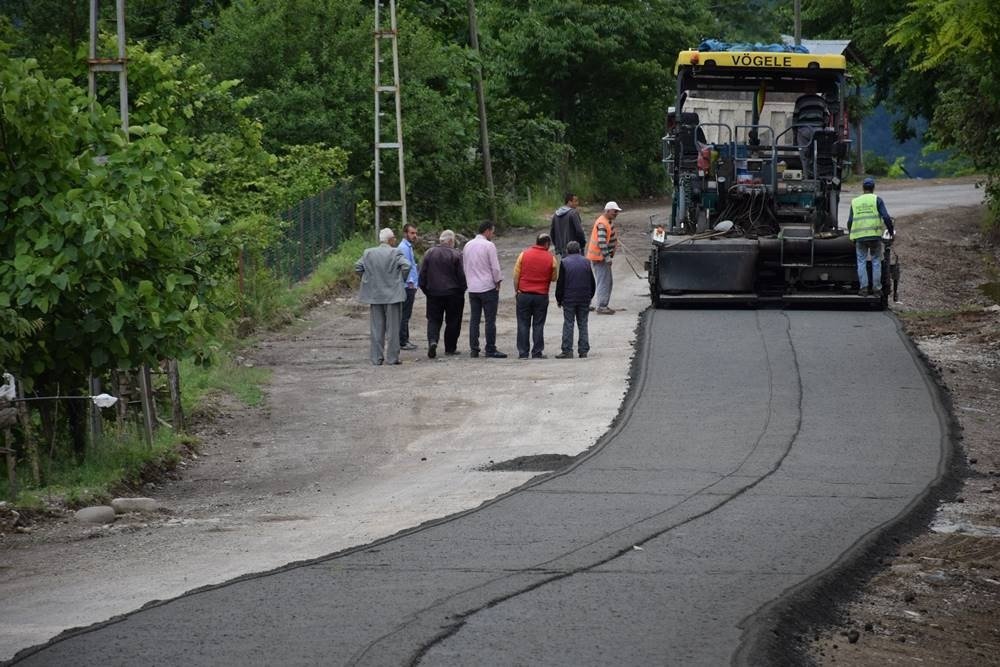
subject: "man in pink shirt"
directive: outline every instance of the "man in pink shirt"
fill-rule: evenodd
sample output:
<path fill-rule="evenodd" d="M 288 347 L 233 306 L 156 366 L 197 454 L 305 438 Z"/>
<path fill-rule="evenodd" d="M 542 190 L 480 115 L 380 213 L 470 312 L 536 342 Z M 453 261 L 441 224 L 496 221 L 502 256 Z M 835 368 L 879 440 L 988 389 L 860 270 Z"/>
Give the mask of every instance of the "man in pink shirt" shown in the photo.
<path fill-rule="evenodd" d="M 469 295 L 470 309 L 469 340 L 470 340 L 470 357 L 478 357 L 480 353 L 479 335 L 481 317 L 485 314 L 485 347 L 484 356 L 488 358 L 507 358 L 506 354 L 496 349 L 496 318 L 499 300 L 499 289 L 503 278 L 501 271 L 496 248 L 492 241 L 495 229 L 492 221 L 485 221 L 480 224 L 477 236 L 466 244 L 463 251 L 463 263 Z"/>

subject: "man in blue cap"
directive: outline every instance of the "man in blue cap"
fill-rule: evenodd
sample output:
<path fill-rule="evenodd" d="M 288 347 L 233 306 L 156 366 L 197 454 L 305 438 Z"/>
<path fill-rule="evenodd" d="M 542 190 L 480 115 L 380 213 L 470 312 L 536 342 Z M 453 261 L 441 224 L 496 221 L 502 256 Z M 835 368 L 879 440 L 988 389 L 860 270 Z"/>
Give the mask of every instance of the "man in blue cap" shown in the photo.
<path fill-rule="evenodd" d="M 893 220 L 889 215 L 882 199 L 874 194 L 875 182 L 872 177 L 866 177 L 863 181 L 863 194 L 852 200 L 847 226 L 851 240 L 855 242 L 858 274 L 860 287 L 858 296 L 867 296 L 869 292 L 867 265 L 868 256 L 870 251 L 872 264 L 872 295 L 881 296 L 881 260 L 883 253 L 882 243 L 883 223 L 890 236 L 894 236 Z"/>

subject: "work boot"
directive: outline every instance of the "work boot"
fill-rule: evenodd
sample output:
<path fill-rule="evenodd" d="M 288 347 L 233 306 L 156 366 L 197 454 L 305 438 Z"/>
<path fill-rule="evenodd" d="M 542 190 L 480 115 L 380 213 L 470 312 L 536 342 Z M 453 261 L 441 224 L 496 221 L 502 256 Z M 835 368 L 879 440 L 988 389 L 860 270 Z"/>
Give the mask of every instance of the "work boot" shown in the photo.
<path fill-rule="evenodd" d="M 437 343 L 430 343 L 428 347 L 427 354 L 428 358 L 432 359 L 436 358 L 437 354 L 436 349 L 437 351 Z"/>
<path fill-rule="evenodd" d="M 498 350 L 491 352 L 486 352 L 485 355 L 488 359 L 489 358 L 503 359 L 508 357 L 508 355 Z"/>
<path fill-rule="evenodd" d="M 865 297 L 869 296 L 868 295 L 868 290 L 867 288 L 863 288 L 858 291 L 858 296 Z"/>
<path fill-rule="evenodd" d="M 569 359 L 573 358 L 573 353 L 570 351 L 563 351 L 556 355 L 555 356 L 556 359 Z"/>
<path fill-rule="evenodd" d="M 595 312 L 598 314 L 607 315 L 613 315 L 615 312 L 615 310 L 609 307 L 603 306 L 605 307 L 598 307 Z"/>

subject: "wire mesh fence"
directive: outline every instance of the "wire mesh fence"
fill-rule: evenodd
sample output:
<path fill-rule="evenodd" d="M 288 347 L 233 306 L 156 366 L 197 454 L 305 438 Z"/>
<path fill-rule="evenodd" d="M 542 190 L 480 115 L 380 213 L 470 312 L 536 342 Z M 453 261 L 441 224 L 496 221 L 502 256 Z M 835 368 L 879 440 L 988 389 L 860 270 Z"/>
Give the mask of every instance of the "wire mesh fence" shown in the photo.
<path fill-rule="evenodd" d="M 353 233 L 355 226 L 355 212 L 357 197 L 352 182 L 345 181 L 302 201 L 279 214 L 280 219 L 284 222 L 284 232 L 281 239 L 264 252 L 264 263 L 278 276 L 287 279 L 290 283 L 300 281 L 314 271 L 324 258 L 336 251 L 340 244 Z"/>

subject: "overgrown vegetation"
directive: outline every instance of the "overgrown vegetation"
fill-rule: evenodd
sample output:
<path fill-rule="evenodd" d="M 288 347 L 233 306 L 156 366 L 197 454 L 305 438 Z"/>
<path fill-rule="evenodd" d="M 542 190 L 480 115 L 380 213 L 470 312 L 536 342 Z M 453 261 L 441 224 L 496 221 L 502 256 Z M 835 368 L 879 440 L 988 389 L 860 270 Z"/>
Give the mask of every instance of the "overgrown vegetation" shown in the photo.
<path fill-rule="evenodd" d="M 900 141 L 915 135 L 917 119 L 924 119 L 930 123 L 925 138 L 933 148 L 954 150 L 958 160 L 967 160 L 977 172 L 986 174 L 985 190 L 990 213 L 988 225 L 993 231 L 1000 230 L 1000 134 L 995 129 L 1000 126 L 1000 14 L 992 0 L 862 0 L 814 0 L 803 4 L 806 30 L 816 35 L 836 38 L 851 37 L 855 45 L 870 61 L 877 100 L 883 100 L 894 110 L 902 112 L 894 130 Z"/>
<path fill-rule="evenodd" d="M 21 467 L 19 478 L 19 495 L 12 499 L 6 477 L 0 480 L 0 496 L 12 500 L 19 507 L 36 510 L 44 510 L 55 507 L 76 508 L 90 504 L 108 502 L 114 494 L 126 494 L 140 492 L 142 483 L 160 479 L 175 468 L 185 454 L 194 444 L 191 439 L 163 428 L 158 431 L 152 445 L 148 445 L 139 430 L 131 427 L 121 432 L 113 431 L 89 445 L 87 456 L 80 460 L 58 456 L 58 451 L 47 457 L 44 466 L 44 484 L 39 486 L 23 483 L 28 478 L 26 466 Z"/>
<path fill-rule="evenodd" d="M 0 0 L 0 363 L 36 395 L 87 395 L 89 375 L 110 383 L 115 372 L 172 357 L 184 361 L 187 409 L 201 392 L 226 391 L 253 403 L 262 374 L 226 360 L 240 336 L 285 323 L 353 278 L 351 266 L 370 236 L 371 203 L 360 199 L 356 224 L 321 249 L 340 247 L 306 280 L 293 286 L 267 259 L 290 226 L 278 212 L 335 184 L 353 183 L 361 194 L 373 191 L 373 5 L 353 0 L 146 0 L 128 5 L 129 133 L 120 130 L 113 77 L 101 77 L 96 101 L 87 97 L 85 63 L 89 4 L 84 0 Z M 710 37 L 767 41 L 791 29 L 789 7 L 776 0 L 617 0 L 479 0 L 480 52 L 471 51 L 466 2 L 436 0 L 399 5 L 399 47 L 409 212 L 421 228 L 471 231 L 490 209 L 485 188 L 474 79 L 483 72 L 501 225 L 534 225 L 541 205 L 557 205 L 565 189 L 595 201 L 659 194 L 664 182 L 658 151 L 665 110 L 674 96 L 672 69 L 677 52 Z M 929 120 L 932 139 L 988 174 L 987 192 L 997 226 L 1000 162 L 997 15 L 987 0 L 850 0 L 816 0 L 805 4 L 806 30 L 815 36 L 850 37 L 872 62 L 871 84 L 898 108 Z M 83 401 L 70 401 L 62 408 L 42 407 L 31 417 L 61 466 L 87 465 L 98 453 L 85 439 Z M 113 3 L 102 3 L 103 52 L 113 53 Z M 958 65 L 946 55 L 971 48 L 977 56 Z M 866 110 L 867 100 L 855 99 L 851 108 Z M 901 138 L 913 130 L 906 122 L 898 128 Z M 905 165 L 884 164 L 887 175 Z"/>

